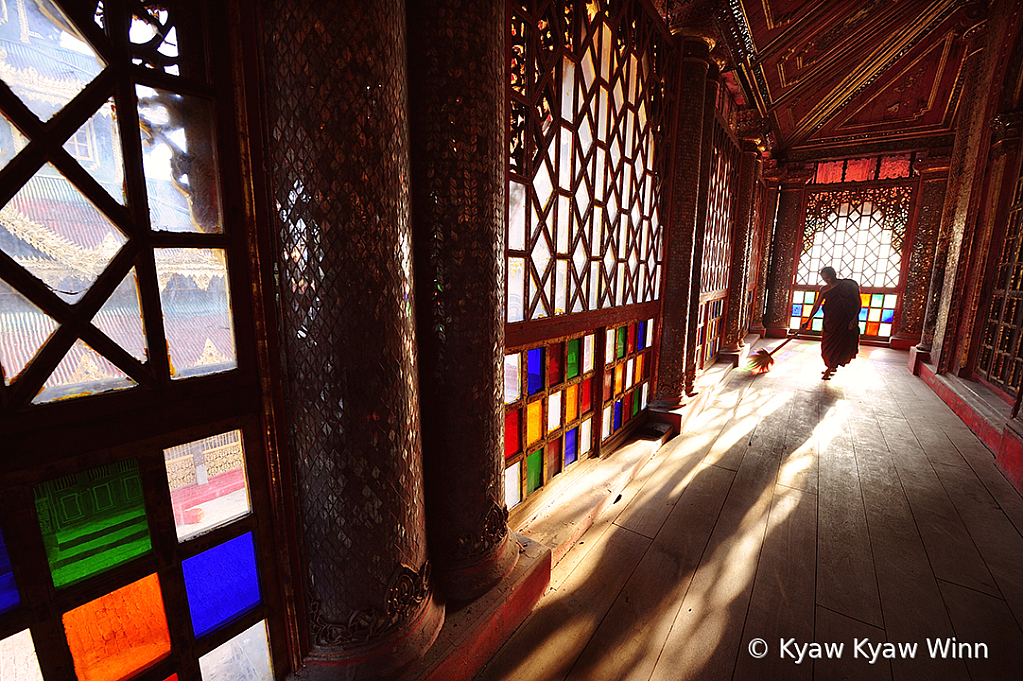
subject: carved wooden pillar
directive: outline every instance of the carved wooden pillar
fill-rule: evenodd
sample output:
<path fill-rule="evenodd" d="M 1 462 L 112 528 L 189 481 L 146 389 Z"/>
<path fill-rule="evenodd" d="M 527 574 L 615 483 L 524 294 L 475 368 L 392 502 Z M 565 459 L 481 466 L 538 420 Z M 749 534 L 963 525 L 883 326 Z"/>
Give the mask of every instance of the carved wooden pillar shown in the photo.
<path fill-rule="evenodd" d="M 891 339 L 892 347 L 903 349 L 916 341 L 918 353 L 923 349 L 924 314 L 927 307 L 931 273 L 934 265 L 935 251 L 948 178 L 949 160 L 948 156 L 933 156 L 917 163 L 916 170 L 920 175 L 913 235 L 902 302 L 898 329 Z"/>
<path fill-rule="evenodd" d="M 276 204 L 279 286 L 288 450 L 293 461 L 298 540 L 305 573 L 294 581 L 301 591 L 299 620 L 305 624 L 304 678 L 359 679 L 384 677 L 421 654 L 437 636 L 445 614 L 434 593 L 427 559 L 409 212 L 405 4 L 397 0 L 368 0 L 356 3 L 333 0 L 268 0 L 263 3 L 265 90 L 270 191 Z"/>
<path fill-rule="evenodd" d="M 693 256 L 693 241 L 697 219 L 699 191 L 699 174 L 704 127 L 706 82 L 709 65 L 710 44 L 704 38 L 680 37 L 680 61 L 674 127 L 674 159 L 670 190 L 671 217 L 667 222 L 667 231 L 660 345 L 658 355 L 657 388 L 657 403 L 666 406 L 679 405 L 685 392 L 686 341 Z"/>
<path fill-rule="evenodd" d="M 504 243 L 506 90 L 504 72 L 505 15 L 502 4 L 470 0 L 408 0 L 409 33 L 409 90 L 412 216 L 416 277 L 417 328 L 428 538 L 434 578 L 449 600 L 466 601 L 485 593 L 515 565 L 519 549 L 509 535 L 504 497 L 503 419 L 504 291 Z"/>
<path fill-rule="evenodd" d="M 690 396 L 695 395 L 695 377 L 699 358 L 697 356 L 697 334 L 700 310 L 700 297 L 702 290 L 702 265 L 707 222 L 709 188 L 714 152 L 714 134 L 716 105 L 720 78 L 719 66 L 712 62 L 709 66 L 705 83 L 704 114 L 703 119 L 701 153 L 699 167 L 699 190 L 697 202 L 697 216 L 693 242 L 692 272 L 690 279 L 689 314 L 687 325 L 686 348 L 685 393 Z"/>
<path fill-rule="evenodd" d="M 780 176 L 774 171 L 770 172 L 764 171 L 764 180 L 766 195 L 764 201 L 764 213 L 757 228 L 761 230 L 760 235 L 761 242 L 760 264 L 756 286 L 756 291 L 751 307 L 750 331 L 761 336 L 766 336 L 766 329 L 764 323 L 764 319 L 768 297 L 769 269 L 772 260 L 771 256 L 774 240 L 774 230 L 779 198 L 779 184 Z"/>
<path fill-rule="evenodd" d="M 767 336 L 780 337 L 787 336 L 791 305 L 791 293 L 796 245 L 801 237 L 804 223 L 804 188 L 813 176 L 813 168 L 790 164 L 786 168 L 780 184 L 780 191 L 772 250 L 769 280 L 768 302 L 764 322 Z"/>
<path fill-rule="evenodd" d="M 737 364 L 746 330 L 742 323 L 747 317 L 746 313 L 750 248 L 755 227 L 752 223 L 757 174 L 761 156 L 756 141 L 747 139 L 742 141 L 738 180 L 738 201 L 732 243 L 732 253 L 725 325 L 720 354 L 723 358 L 730 358 Z"/>

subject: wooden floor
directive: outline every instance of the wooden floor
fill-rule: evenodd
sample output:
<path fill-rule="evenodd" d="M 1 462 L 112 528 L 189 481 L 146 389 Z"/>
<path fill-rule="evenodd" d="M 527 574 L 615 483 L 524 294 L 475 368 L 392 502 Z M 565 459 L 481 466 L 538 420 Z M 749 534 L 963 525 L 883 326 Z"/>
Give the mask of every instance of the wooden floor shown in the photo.
<path fill-rule="evenodd" d="M 575 680 L 920 679 L 925 681 L 1023 679 L 1023 500 L 994 466 L 992 454 L 922 381 L 907 372 L 905 352 L 867 348 L 829 382 L 820 381 L 819 344 L 797 340 L 778 353 L 773 371 L 762 376 L 734 370 L 688 432 L 668 443 L 554 569 L 551 587 L 526 621 L 477 677 L 477 681 Z M 928 646 L 941 643 L 933 658 Z"/>

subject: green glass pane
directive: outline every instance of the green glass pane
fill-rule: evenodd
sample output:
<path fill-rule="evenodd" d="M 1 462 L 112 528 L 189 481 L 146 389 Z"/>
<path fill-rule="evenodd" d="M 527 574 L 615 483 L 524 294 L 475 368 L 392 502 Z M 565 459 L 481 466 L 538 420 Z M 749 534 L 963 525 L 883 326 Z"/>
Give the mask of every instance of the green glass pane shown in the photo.
<path fill-rule="evenodd" d="M 631 413 L 633 417 L 638 414 L 640 406 L 640 391 L 636 390 L 632 395 L 631 406 Z"/>
<path fill-rule="evenodd" d="M 567 342 L 566 359 L 566 379 L 572 379 L 579 375 L 579 370 L 581 350 L 581 339 L 572 339 Z"/>
<path fill-rule="evenodd" d="M 874 294 L 871 296 L 871 300 L 870 307 L 883 307 L 884 299 L 884 295 L 880 294 Z"/>
<path fill-rule="evenodd" d="M 530 494 L 542 485 L 542 471 L 543 449 L 534 452 L 527 457 L 527 495 Z"/>
<path fill-rule="evenodd" d="M 814 318 L 811 325 L 811 330 L 816 332 L 822 331 L 823 325 L 823 319 L 818 318 Z"/>
<path fill-rule="evenodd" d="M 815 299 L 815 291 L 805 291 L 803 300 L 804 304 L 810 304 L 812 305 Z"/>
<path fill-rule="evenodd" d="M 127 562 L 151 550 L 151 545 L 138 465 L 134 459 L 96 468 L 43 483 L 34 488 L 35 504 L 54 584 L 61 587 L 77 582 Z"/>
<path fill-rule="evenodd" d="M 627 331 L 627 327 L 622 327 L 617 329 L 616 346 L 616 358 L 623 358 L 626 352 Z"/>

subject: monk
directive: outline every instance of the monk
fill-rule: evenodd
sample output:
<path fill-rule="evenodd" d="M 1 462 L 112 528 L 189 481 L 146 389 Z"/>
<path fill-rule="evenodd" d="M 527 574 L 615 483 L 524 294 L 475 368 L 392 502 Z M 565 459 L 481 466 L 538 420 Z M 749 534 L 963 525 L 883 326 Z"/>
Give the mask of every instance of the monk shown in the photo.
<path fill-rule="evenodd" d="M 811 320 L 819 308 L 823 307 L 824 316 L 821 343 L 821 352 L 826 368 L 822 375 L 822 380 L 829 380 L 841 365 L 843 366 L 857 356 L 859 332 L 858 319 L 861 307 L 861 301 L 858 283 L 851 279 L 839 279 L 835 269 L 829 266 L 821 269 L 819 273 L 825 283 L 819 293 L 810 313 Z"/>

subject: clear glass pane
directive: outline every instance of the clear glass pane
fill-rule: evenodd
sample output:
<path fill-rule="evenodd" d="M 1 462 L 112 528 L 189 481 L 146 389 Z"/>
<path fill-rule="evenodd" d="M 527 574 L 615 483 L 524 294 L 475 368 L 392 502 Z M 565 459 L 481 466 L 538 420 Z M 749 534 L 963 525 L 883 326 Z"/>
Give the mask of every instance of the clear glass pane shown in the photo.
<path fill-rule="evenodd" d="M 29 629 L 25 629 L 0 641 L 0 679 L 15 681 L 43 681 L 33 640 Z"/>
<path fill-rule="evenodd" d="M 38 404 L 132 388 L 138 384 L 118 367 L 94 350 L 82 340 L 77 340 L 54 370 L 32 402 Z"/>
<path fill-rule="evenodd" d="M 141 362 L 145 362 L 147 358 L 147 348 L 136 272 L 134 266 L 93 318 L 92 323 L 127 352 Z"/>
<path fill-rule="evenodd" d="M 524 184 L 512 181 L 509 185 L 508 248 L 512 250 L 524 250 L 526 243 L 526 190 Z"/>
<path fill-rule="evenodd" d="M 0 114 L 0 169 L 2 169 L 22 150 L 27 146 L 28 140 L 10 121 L 6 116 Z"/>
<path fill-rule="evenodd" d="M 507 322 L 515 322 L 522 321 L 524 317 L 523 309 L 525 278 L 525 258 L 508 258 L 508 297 L 507 304 L 508 308 L 507 317 Z"/>
<path fill-rule="evenodd" d="M 124 206 L 126 200 L 123 158 L 115 103 L 112 97 L 65 142 L 64 148 L 116 200 Z"/>
<path fill-rule="evenodd" d="M 157 662 L 170 654 L 171 646 L 158 576 L 155 573 L 65 613 L 63 620 L 69 648 L 73 658 L 76 675 L 80 681 L 122 681 Z"/>
<path fill-rule="evenodd" d="M 251 512 L 251 504 L 247 485 L 245 456 L 241 432 L 236 430 L 163 450 L 178 540 L 183 541 L 203 532 L 226 524 Z"/>
<path fill-rule="evenodd" d="M 5 382 L 8 386 L 16 379 L 57 328 L 57 323 L 26 298 L 0 279 L 0 366 L 2 366 Z"/>
<path fill-rule="evenodd" d="M 231 370 L 237 366 L 232 314 L 225 253 L 222 249 L 155 249 L 154 254 L 171 366 L 171 377 L 177 379 Z"/>
<path fill-rule="evenodd" d="M 21 189 L 0 212 L 0 234 L 4 251 L 67 302 L 74 303 L 89 289 L 126 241 L 125 236 L 63 175 L 51 164 L 45 164 Z"/>
<path fill-rule="evenodd" d="M 130 40 L 136 46 L 133 51 L 135 55 L 134 63 L 141 63 L 151 68 L 159 69 L 173 75 L 180 75 L 179 67 L 176 61 L 178 50 L 176 28 L 170 23 L 169 12 L 158 5 L 151 5 L 136 13 L 132 17 L 129 33 Z"/>
<path fill-rule="evenodd" d="M 583 373 L 591 372 L 594 368 L 594 337 L 591 333 L 584 338 L 583 347 Z"/>
<path fill-rule="evenodd" d="M 588 418 L 582 424 L 580 428 L 580 441 L 579 445 L 580 449 L 580 455 L 584 455 L 590 452 L 592 443 L 592 419 Z"/>
<path fill-rule="evenodd" d="M 259 622 L 235 637 L 200 658 L 199 665 L 203 681 L 272 681 L 273 678 L 266 621 Z"/>
<path fill-rule="evenodd" d="M 520 353 L 514 353 L 505 356 L 504 365 L 504 392 L 506 404 L 514 402 L 521 396 L 520 365 Z"/>
<path fill-rule="evenodd" d="M 521 462 L 518 462 L 506 468 L 505 475 L 505 498 L 507 508 L 511 509 L 521 502 Z"/>
<path fill-rule="evenodd" d="M 45 122 L 81 92 L 106 66 L 78 30 L 54 3 L 47 1 L 3 3 L 3 20 L 0 24 L 0 77 L 33 113 Z"/>
<path fill-rule="evenodd" d="M 134 459 L 95 468 L 39 484 L 34 487 L 35 506 L 54 583 L 56 587 L 62 587 L 98 574 L 129 561 L 150 551 L 151 544 L 138 464 Z"/>
<path fill-rule="evenodd" d="M 223 229 L 217 163 L 214 141 L 212 108 L 207 100 L 141 86 L 136 87 L 137 92 L 144 167 L 152 227 L 155 231 L 221 233 Z"/>

